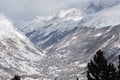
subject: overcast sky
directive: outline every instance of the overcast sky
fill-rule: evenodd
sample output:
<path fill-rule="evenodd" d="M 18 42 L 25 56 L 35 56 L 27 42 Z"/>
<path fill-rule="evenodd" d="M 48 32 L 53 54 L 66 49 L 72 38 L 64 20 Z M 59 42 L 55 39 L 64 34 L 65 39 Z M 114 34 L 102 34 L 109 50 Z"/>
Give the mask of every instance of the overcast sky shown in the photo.
<path fill-rule="evenodd" d="M 12 19 L 17 21 L 21 20 L 35 18 L 33 17 L 40 16 L 47 16 L 61 9 L 65 8 L 76 7 L 76 5 L 74 5 L 80 1 L 81 0 L 0 0 L 0 14 L 3 14 Z"/>

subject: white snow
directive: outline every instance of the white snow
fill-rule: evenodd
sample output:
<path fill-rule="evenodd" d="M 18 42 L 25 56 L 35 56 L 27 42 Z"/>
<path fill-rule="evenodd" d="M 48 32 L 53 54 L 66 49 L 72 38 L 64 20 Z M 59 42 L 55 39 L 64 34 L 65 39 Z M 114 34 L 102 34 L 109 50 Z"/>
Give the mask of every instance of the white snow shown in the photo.
<path fill-rule="evenodd" d="M 84 16 L 84 20 L 86 20 L 82 25 L 86 26 L 91 27 L 99 28 L 109 26 L 114 26 L 120 24 L 120 10 L 119 12 L 120 6 L 120 0 L 104 0 L 106 1 L 102 0 L 93 0 L 93 3 L 97 6 L 101 6 L 104 8 L 101 10 L 91 14 L 87 14 L 87 16 Z"/>
<path fill-rule="evenodd" d="M 13 37 L 14 38 L 19 37 L 17 38 L 24 39 L 25 41 L 25 36 L 24 36 L 19 32 L 15 31 L 15 29 L 11 22 L 7 19 L 6 18 L 5 16 L 1 15 L 0 16 L 0 39 L 7 38 L 12 38 Z M 17 35 L 14 35 L 15 34 Z"/>
<path fill-rule="evenodd" d="M 59 12 L 58 13 L 58 17 L 63 18 L 67 17 L 66 20 L 68 20 L 79 21 L 83 18 L 82 15 L 82 11 L 78 9 L 72 8 L 73 9 L 66 10 L 62 10 Z M 76 13 L 77 11 L 77 15 Z"/>
<path fill-rule="evenodd" d="M 23 79 L 26 80 L 40 80 L 40 79 L 28 78 Z"/>
<path fill-rule="evenodd" d="M 88 3 L 84 5 L 83 3 L 82 5 L 83 7 L 78 8 L 80 9 L 71 8 L 73 9 L 64 9 L 47 17 L 39 17 L 39 16 L 35 19 L 34 20 L 27 23 L 26 24 L 25 26 L 26 28 L 22 30 L 26 33 L 28 33 L 35 30 L 37 31 L 41 31 L 39 32 L 44 34 L 41 36 L 46 36 L 52 32 L 57 31 L 61 34 L 61 33 L 65 31 L 69 31 L 75 27 L 81 27 L 86 26 L 92 28 L 100 28 L 108 26 L 114 26 L 120 24 L 120 0 L 85 0 L 89 2 Z M 56 51 L 69 46 L 73 43 L 72 42 L 76 40 L 78 38 L 75 36 L 70 40 L 66 41 L 65 43 L 63 42 L 64 45 L 60 46 L 56 49 Z M 104 43 L 100 46 L 103 47 L 103 48 L 108 45 L 108 43 L 115 37 L 114 35 Z M 86 67 L 87 65 L 88 64 L 84 63 L 75 62 L 75 65 L 78 65 L 79 63 L 79 67 L 82 68 Z M 49 68 L 51 72 L 49 73 L 55 74 L 55 71 L 51 71 L 58 68 L 55 66 L 50 66 L 47 68 Z M 30 57 L 34 56 L 33 58 L 37 57 L 30 53 L 29 54 L 23 54 L 24 57 L 30 59 Z M 38 43 L 39 44 L 43 43 L 50 39 L 52 35 L 51 35 L 44 40 Z M 96 37 L 99 37 L 103 34 L 101 33 L 99 33 L 92 36 Z M 61 55 L 60 55 L 55 56 L 59 58 L 63 57 L 67 57 L 68 55 L 65 56 Z M 30 35 L 30 39 L 31 39 L 35 36 L 34 33 L 31 37 Z M 64 50 L 59 51 L 62 53 L 63 53 L 67 52 Z M 114 46 L 120 47 L 120 45 L 116 43 L 116 45 Z M 60 72 L 62 71 L 58 69 L 57 71 Z M 53 46 L 55 45 L 51 45 L 52 46 L 48 48 L 54 47 Z M 82 51 L 85 52 L 87 48 Z M 91 33 L 89 32 L 85 33 L 87 34 Z M 30 56 L 28 57 L 25 56 L 29 55 L 30 54 Z M 63 70 L 65 71 L 69 70 L 67 69 Z M 94 4 L 91 6 L 89 5 Z M 74 68 L 70 69 L 73 70 L 73 69 Z M 30 73 L 32 71 L 31 69 Z M 71 64 L 73 65 L 72 62 Z M 74 35 L 76 35 L 75 33 Z M 81 79 L 82 80 L 82 77 Z M 84 77 L 83 79 L 84 80 Z"/>
<path fill-rule="evenodd" d="M 94 36 L 94 37 L 98 37 L 102 35 L 102 33 L 99 33 Z"/>
<path fill-rule="evenodd" d="M 71 38 L 73 39 L 71 40 L 74 40 L 78 38 L 75 36 Z"/>
<path fill-rule="evenodd" d="M 46 33 L 50 32 L 49 33 L 53 31 L 67 29 L 65 28 L 70 29 L 75 27 L 77 26 L 73 26 L 79 23 L 77 23 L 75 22 L 80 22 L 79 25 L 81 28 L 81 26 L 94 27 L 99 28 L 112 25 L 115 26 L 113 25 L 118 25 L 120 22 L 120 10 L 119 12 L 120 6 L 120 0 L 86 0 L 84 1 L 78 1 L 80 5 L 79 8 L 80 9 L 75 8 L 67 9 L 63 9 L 58 12 L 55 13 L 47 17 L 45 17 L 37 16 L 37 18 L 33 20 L 26 23 L 24 24 L 27 24 L 23 27 L 27 27 L 22 31 L 26 31 L 24 32 L 26 33 L 30 31 L 37 30 L 38 28 L 42 29 L 44 25 L 45 26 L 46 26 L 50 24 L 54 24 L 52 26 L 48 27 L 45 31 Z M 90 6 L 92 4 L 95 6 Z M 99 8 L 99 7 L 101 7 L 100 11 Z M 69 23 L 73 22 L 72 23 L 72 24 Z M 83 20 L 82 22 L 80 21 Z M 89 9 L 88 7 L 89 5 Z M 93 12 L 94 11 L 96 12 Z M 69 22 L 66 22 L 67 21 Z"/>
<path fill-rule="evenodd" d="M 47 17 L 41 17 L 37 16 L 37 18 L 33 20 L 23 24 L 24 27 L 22 29 L 25 33 L 32 32 L 30 31 L 39 30 L 37 29 L 41 30 L 42 33 L 44 31 L 45 32 L 44 36 L 47 35 L 52 32 L 57 30 L 62 32 L 66 30 L 69 30 L 77 26 L 78 23 L 81 19 L 82 21 L 83 16 L 82 15 L 82 11 L 79 9 L 72 8 L 70 9 L 65 9 L 61 10 L 58 12 L 54 13 L 54 14 Z M 43 30 L 42 29 L 46 26 L 50 25 L 51 23 L 52 25 L 48 27 Z"/>
<path fill-rule="evenodd" d="M 21 74 L 23 74 L 19 72 L 22 71 L 23 73 L 30 74 L 39 74 L 39 71 L 36 70 L 39 68 L 35 67 L 35 61 L 42 59 L 43 55 L 44 56 L 46 55 L 42 53 L 42 52 L 35 48 L 33 44 L 22 34 L 17 30 L 16 30 L 12 24 L 6 17 L 1 15 L 0 18 L 0 45 L 1 43 L 0 48 L 0 65 L 2 69 L 3 67 L 3 70 L 9 68 L 7 69 L 14 70 L 17 72 L 15 73 Z M 4 72 L 2 71 L 0 70 L 0 72 Z M 6 72 L 5 70 L 4 74 Z M 10 75 L 9 73 L 8 75 Z"/>
<path fill-rule="evenodd" d="M 80 67 L 86 67 L 87 65 L 87 63 L 83 63 L 78 66 Z"/>

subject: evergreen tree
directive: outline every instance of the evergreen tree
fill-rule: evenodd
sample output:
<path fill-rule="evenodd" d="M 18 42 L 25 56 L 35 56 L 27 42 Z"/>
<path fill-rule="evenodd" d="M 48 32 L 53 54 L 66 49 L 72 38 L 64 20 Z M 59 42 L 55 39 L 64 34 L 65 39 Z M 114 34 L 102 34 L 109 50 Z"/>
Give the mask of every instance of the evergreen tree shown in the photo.
<path fill-rule="evenodd" d="M 79 80 L 78 76 L 77 78 L 76 76 L 76 80 Z"/>
<path fill-rule="evenodd" d="M 94 59 L 89 62 L 91 63 L 88 63 L 88 67 L 87 76 L 88 80 L 116 80 L 116 69 L 113 64 L 109 63 L 108 65 L 107 61 L 103 55 L 103 53 L 100 49 L 99 51 L 97 51 L 96 55 L 92 58 Z"/>
<path fill-rule="evenodd" d="M 20 76 L 16 75 L 15 74 L 14 78 L 10 79 L 13 80 L 20 80 Z"/>
<path fill-rule="evenodd" d="M 94 80 L 92 76 L 91 78 L 91 74 L 88 70 L 87 75 L 88 80 Z"/>
<path fill-rule="evenodd" d="M 109 63 L 105 69 L 107 69 L 103 71 L 101 76 L 103 79 L 104 80 L 117 80 L 117 76 L 116 71 L 117 73 L 116 69 L 112 63 Z"/>
<path fill-rule="evenodd" d="M 120 54 L 119 57 L 118 66 L 118 70 L 117 75 L 118 80 L 120 80 Z"/>

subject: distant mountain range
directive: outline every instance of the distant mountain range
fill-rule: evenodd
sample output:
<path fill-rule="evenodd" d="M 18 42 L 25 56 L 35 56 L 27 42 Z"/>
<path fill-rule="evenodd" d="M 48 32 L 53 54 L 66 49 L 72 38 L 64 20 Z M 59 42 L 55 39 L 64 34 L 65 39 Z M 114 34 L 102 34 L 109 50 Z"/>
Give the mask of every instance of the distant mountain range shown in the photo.
<path fill-rule="evenodd" d="M 55 45 L 57 43 L 62 39 L 68 34 L 75 31 L 78 28 L 86 27 L 93 28 L 100 28 L 108 26 L 114 26 L 119 24 L 120 22 L 120 10 L 119 12 L 120 4 L 120 0 L 92 0 L 90 1 L 88 0 L 88 3 L 86 0 L 86 3 L 78 8 L 79 9 L 74 8 L 70 9 L 64 9 L 47 17 L 38 17 L 35 19 L 31 21 L 27 22 L 22 25 L 24 26 L 20 28 L 29 38 L 36 46 L 41 48 L 44 49 L 48 49 Z"/>
<path fill-rule="evenodd" d="M 86 73 L 87 67 L 86 69 L 87 64 L 91 58 L 92 58 L 96 51 L 100 49 L 104 51 L 107 54 L 104 54 L 107 58 L 110 61 L 115 62 L 118 60 L 118 56 L 120 53 L 120 4 L 120 0 L 86 0 L 86 1 L 83 5 L 81 2 L 79 8 L 64 9 L 51 15 L 47 17 L 39 17 L 39 15 L 36 19 L 21 24 L 17 28 L 22 31 L 25 35 L 21 34 L 19 31 L 14 29 L 12 24 L 7 20 L 6 19 L 1 17 L 0 22 L 0 37 L 1 50 L 5 51 L 3 56 L 3 52 L 0 54 L 1 60 L 6 60 L 1 63 L 0 62 L 1 68 L 5 74 L 6 71 L 6 74 L 10 73 L 10 74 L 14 73 L 21 74 L 21 75 L 28 74 L 33 77 L 33 73 L 37 78 L 41 75 L 45 77 L 40 77 L 40 79 L 46 79 L 44 80 L 57 78 L 57 80 L 75 80 L 77 76 L 80 80 L 86 80 Z M 30 41 L 24 36 L 26 35 L 30 40 Z M 8 48 L 4 48 L 3 50 L 3 47 L 10 47 Z M 8 66 L 5 65 L 7 64 Z M 22 66 L 17 66 L 20 65 Z"/>

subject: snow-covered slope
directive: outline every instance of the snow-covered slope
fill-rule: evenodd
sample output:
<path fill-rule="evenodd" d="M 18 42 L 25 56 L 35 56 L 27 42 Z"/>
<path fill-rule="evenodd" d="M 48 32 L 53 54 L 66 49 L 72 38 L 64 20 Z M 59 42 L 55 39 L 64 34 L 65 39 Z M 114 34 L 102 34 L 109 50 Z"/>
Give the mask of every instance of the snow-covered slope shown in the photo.
<path fill-rule="evenodd" d="M 90 27 L 94 27 L 98 28 L 112 25 L 113 26 L 120 24 L 120 10 L 119 12 L 120 6 L 120 0 L 98 0 L 94 1 L 90 6 L 88 6 L 87 10 L 86 10 L 87 14 L 88 15 L 84 17 L 84 18 L 80 23 L 81 25 Z M 88 12 L 87 11 L 91 11 L 94 12 L 90 9 L 94 9 L 96 11 L 93 13 L 88 14 L 90 13 Z"/>
<path fill-rule="evenodd" d="M 64 80 L 68 80 L 73 77 L 74 78 L 79 77 L 80 79 L 81 80 L 85 80 L 86 64 L 92 57 L 98 49 L 103 49 L 106 53 L 105 55 L 109 61 L 117 61 L 118 56 L 120 53 L 120 10 L 119 12 L 120 6 L 120 0 L 85 0 L 88 1 L 77 9 L 74 9 L 76 8 L 62 10 L 55 14 L 51 16 L 45 17 L 38 17 L 38 18 L 34 20 L 24 24 L 24 27 L 20 29 L 26 34 L 35 45 L 42 48 L 47 50 L 48 52 L 47 56 L 43 59 L 41 60 L 40 64 L 44 64 L 42 65 L 37 64 L 42 72 L 42 74 L 47 75 L 47 78 L 52 78 L 52 79 L 56 77 L 58 80 L 62 79 Z"/>
<path fill-rule="evenodd" d="M 37 61 L 41 60 L 45 55 L 40 49 L 36 49 L 32 43 L 22 34 L 19 31 L 15 30 L 13 26 L 5 17 L 1 16 L 0 17 L 0 76 L 3 76 L 1 77 L 0 78 L 1 78 L 5 76 L 6 77 L 10 77 L 12 74 L 12 76 L 16 74 L 23 75 L 25 74 L 26 75 L 38 74 L 41 72 L 39 72 L 37 67 L 34 65 L 38 64 Z M 4 80 L 6 80 L 5 78 Z"/>
<path fill-rule="evenodd" d="M 39 47 L 44 49 L 48 49 L 55 45 L 57 43 L 62 39 L 68 34 L 76 30 L 76 28 L 80 27 L 80 28 L 85 26 L 89 27 L 93 27 L 98 28 L 104 27 L 112 25 L 113 26 L 118 25 L 120 22 L 120 10 L 119 12 L 120 6 L 120 0 L 85 0 L 83 4 L 80 1 L 80 5 L 79 8 L 65 9 L 62 10 L 47 17 L 38 17 L 32 21 L 30 21 L 26 23 L 22 24 L 22 26 L 20 26 L 21 31 L 23 31 L 30 39 L 35 45 Z"/>
<path fill-rule="evenodd" d="M 20 29 L 30 38 L 31 41 L 39 47 L 43 48 L 43 49 L 47 48 L 56 43 L 60 40 L 66 35 L 72 31 L 77 28 L 78 21 L 82 19 L 81 10 L 79 9 L 75 9 L 73 8 L 69 10 L 64 9 L 66 10 L 62 10 L 50 16 L 43 18 L 45 17 L 38 17 L 34 20 L 27 23 L 25 23 L 24 28 Z"/>
<path fill-rule="evenodd" d="M 86 77 L 86 70 L 87 64 L 92 58 L 96 51 L 100 49 L 104 51 L 105 52 L 104 56 L 105 55 L 109 61 L 116 62 L 117 64 L 118 59 L 118 55 L 120 55 L 120 25 L 116 25 L 118 26 L 111 26 L 99 28 L 90 28 L 86 27 L 79 29 L 74 32 L 69 34 L 63 39 L 59 42 L 53 47 L 49 50 L 48 55 L 48 56 L 41 61 L 41 64 L 44 64 L 42 65 L 40 65 L 41 70 L 43 70 L 43 74 L 45 74 L 49 76 L 49 78 L 55 78 L 55 77 L 59 80 L 61 79 L 65 80 L 69 80 L 71 78 L 75 78 L 72 80 L 75 80 L 77 76 L 80 80 L 87 80 Z"/>

